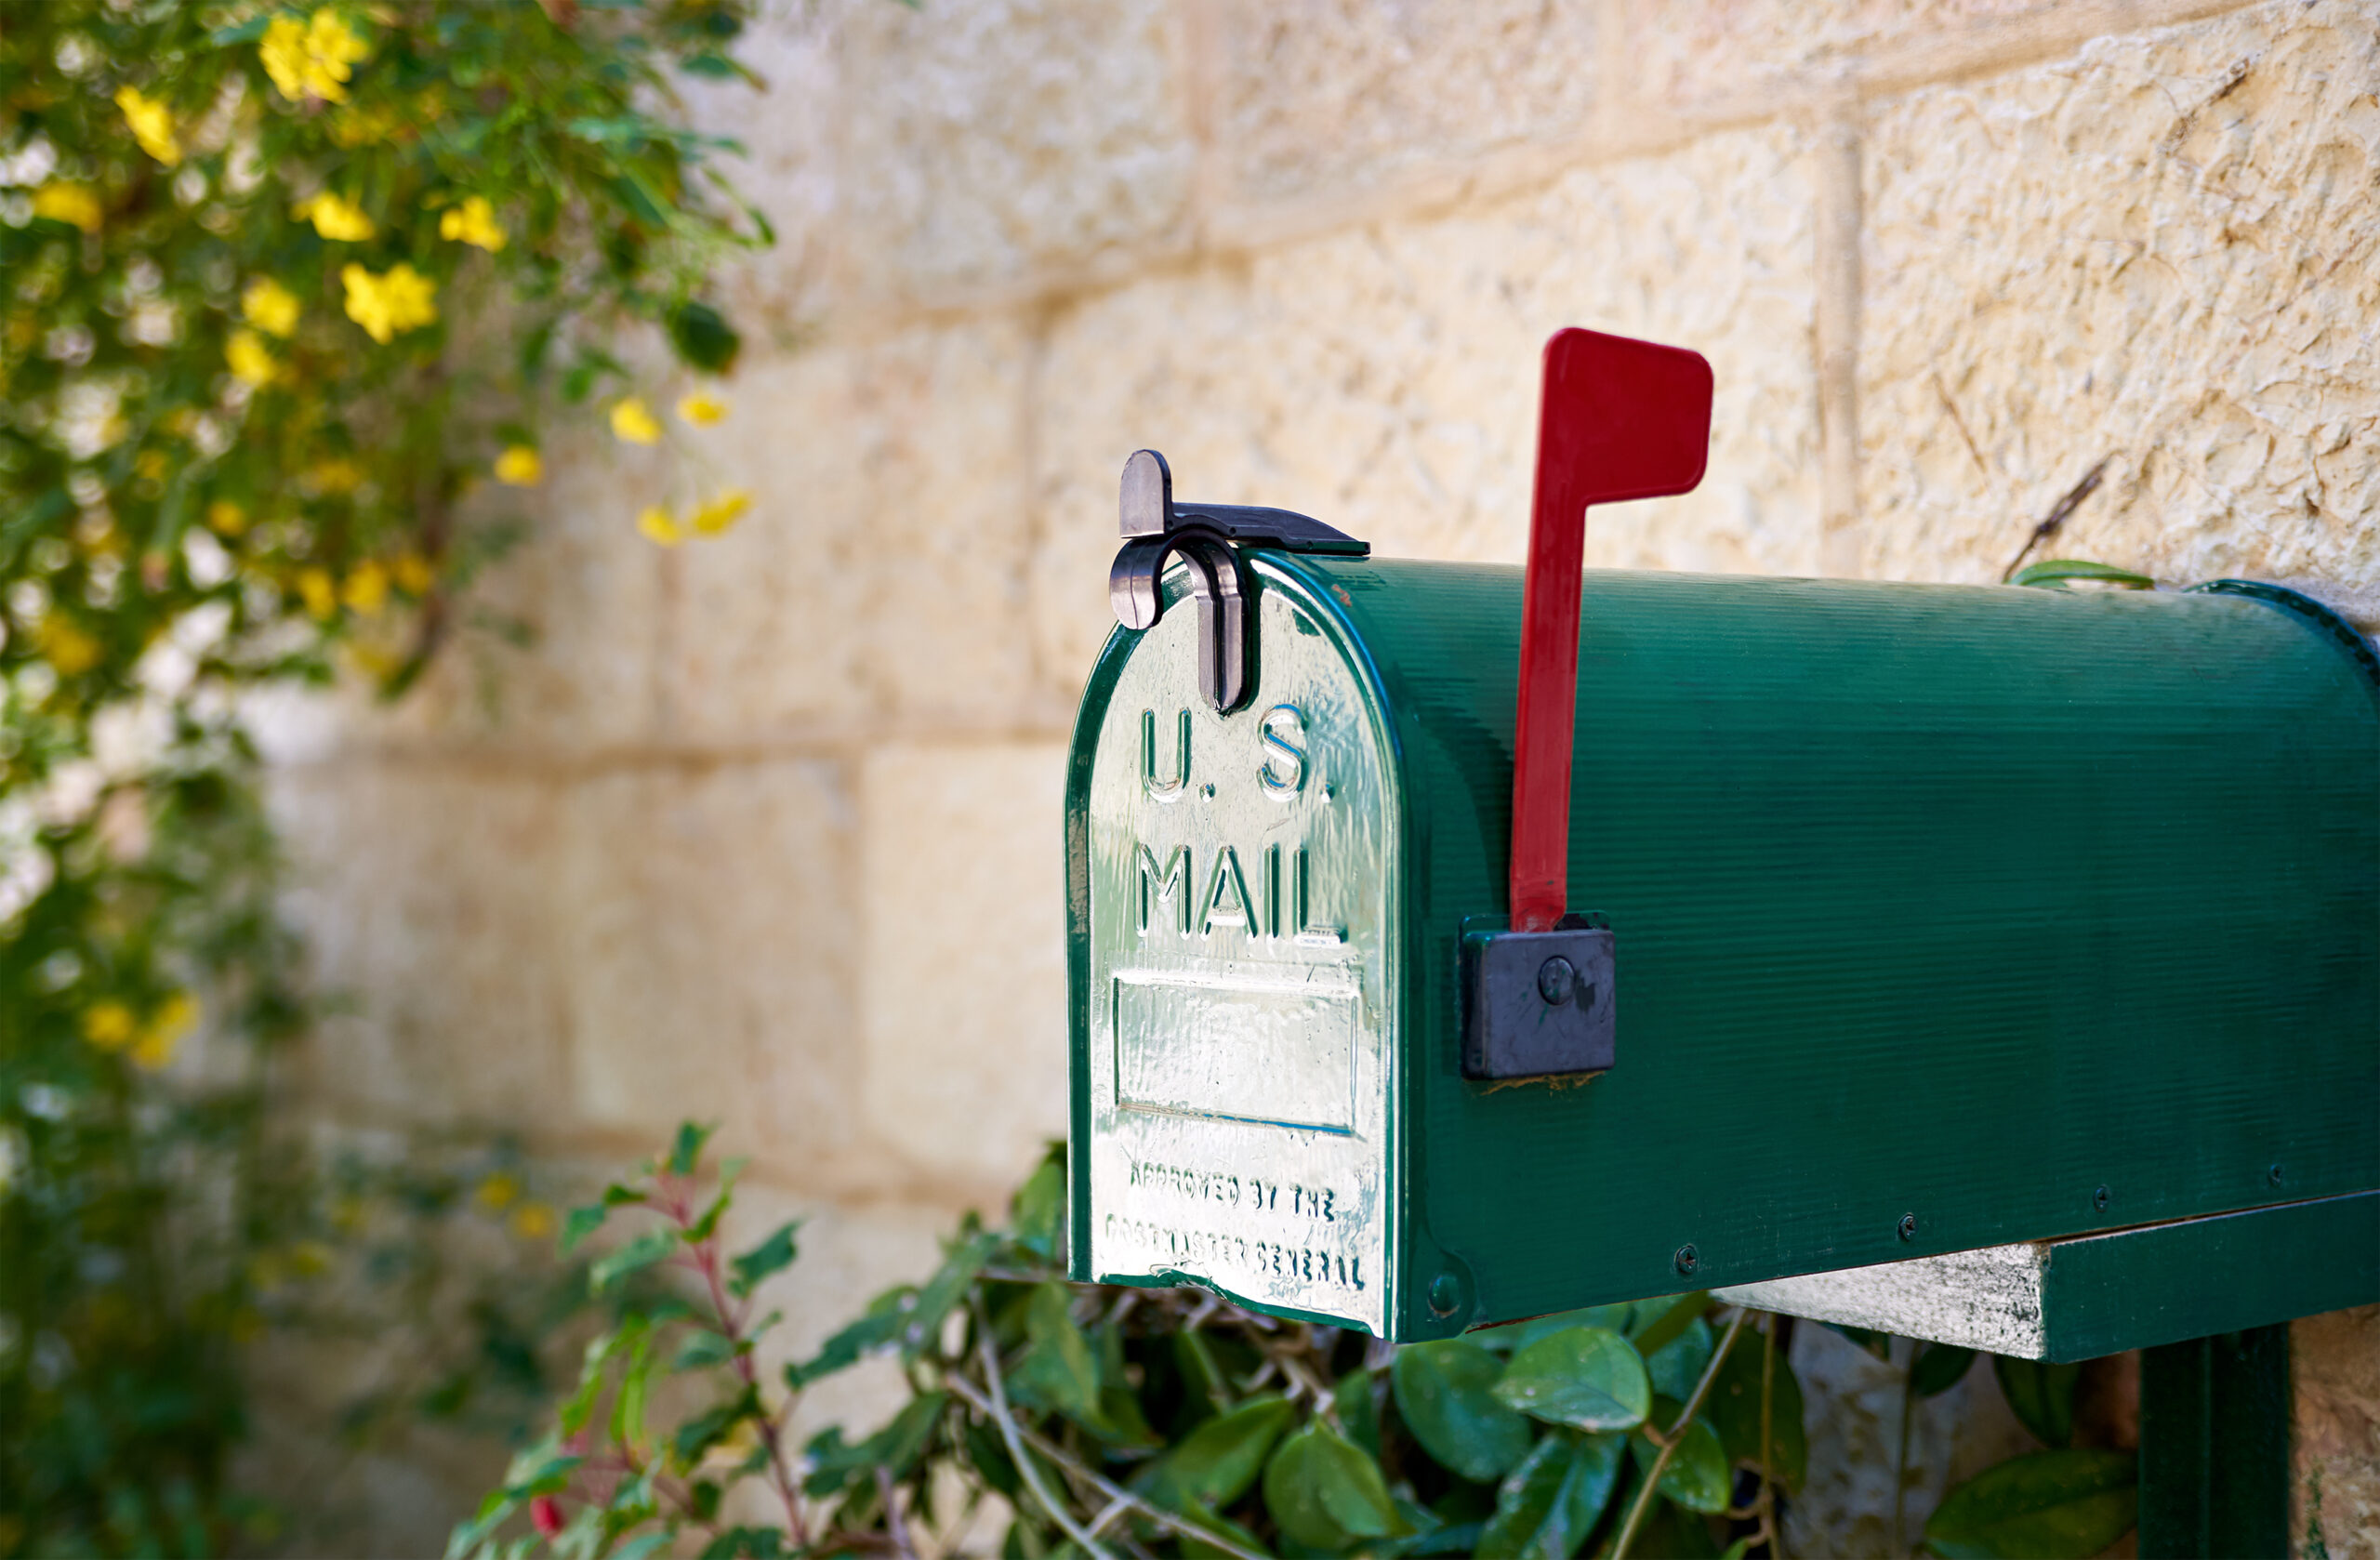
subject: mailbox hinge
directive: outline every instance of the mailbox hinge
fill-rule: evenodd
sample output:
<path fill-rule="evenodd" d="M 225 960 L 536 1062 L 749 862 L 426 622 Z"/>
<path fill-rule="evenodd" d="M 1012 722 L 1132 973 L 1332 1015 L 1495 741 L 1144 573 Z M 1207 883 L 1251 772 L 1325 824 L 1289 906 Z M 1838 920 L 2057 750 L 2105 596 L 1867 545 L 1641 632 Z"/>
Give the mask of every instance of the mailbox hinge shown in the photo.
<path fill-rule="evenodd" d="M 1368 555 L 1368 544 L 1306 516 L 1277 509 L 1174 502 L 1169 467 L 1159 452 L 1144 449 L 1130 456 L 1122 473 L 1118 524 L 1124 542 L 1111 567 L 1110 596 L 1118 623 L 1130 629 L 1149 629 L 1164 611 L 1160 579 L 1170 559 L 1178 556 L 1190 566 L 1190 588 L 1199 603 L 1199 685 L 1217 713 L 1227 714 L 1246 704 L 1255 685 L 1256 618 L 1251 609 L 1256 581 L 1237 550 L 1245 546 L 1360 558 Z"/>

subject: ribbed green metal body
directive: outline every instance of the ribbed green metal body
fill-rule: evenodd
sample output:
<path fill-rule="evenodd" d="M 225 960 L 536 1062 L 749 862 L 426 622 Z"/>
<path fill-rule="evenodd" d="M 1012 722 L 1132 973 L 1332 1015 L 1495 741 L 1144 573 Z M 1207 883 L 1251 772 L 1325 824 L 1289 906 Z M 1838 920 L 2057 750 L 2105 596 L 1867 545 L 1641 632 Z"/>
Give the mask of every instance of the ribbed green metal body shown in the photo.
<path fill-rule="evenodd" d="M 1598 1302 L 2337 1195 L 2380 1187 L 2380 695 L 2351 636 L 2280 601 L 2221 593 L 2094 592 L 1591 572 L 1581 615 L 1569 878 L 1572 908 L 1606 917 L 1617 941 L 1617 1064 L 1588 1081 L 1487 1085 L 1461 1077 L 1458 944 L 1464 930 L 1499 926 L 1504 905 L 1520 570 L 1257 553 L 1257 573 L 1343 656 L 1381 726 L 1395 899 L 1387 919 L 1387 1332 L 1404 1340 Z M 1095 1273 L 1090 1146 L 1092 777 L 1114 741 L 1107 698 L 1125 665 L 1157 629 L 1113 637 L 1087 693 L 1069 783 L 1068 849 L 1075 1029 L 1075 1270 Z M 2330 1252 L 2307 1261 L 2380 1263 L 2375 1252 Z"/>

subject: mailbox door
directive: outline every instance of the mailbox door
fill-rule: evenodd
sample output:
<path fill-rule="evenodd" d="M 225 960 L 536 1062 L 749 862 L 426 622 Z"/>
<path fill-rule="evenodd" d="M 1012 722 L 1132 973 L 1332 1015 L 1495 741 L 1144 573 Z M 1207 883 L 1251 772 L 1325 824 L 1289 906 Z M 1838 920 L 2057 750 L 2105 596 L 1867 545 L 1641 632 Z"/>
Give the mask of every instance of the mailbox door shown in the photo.
<path fill-rule="evenodd" d="M 1199 689 L 1196 614 L 1186 602 L 1145 631 L 1117 630 L 1094 673 L 1076 733 L 1068 787 L 1070 979 L 1073 1014 L 1073 1269 L 1078 1277 L 1129 1285 L 1196 1281 L 1256 1306 L 1386 1333 L 1391 1308 L 1395 949 L 1397 893 L 1395 771 L 1374 688 L 1347 654 L 1344 631 L 1311 594 L 1261 560 L 1255 697 L 1231 715 L 1217 715 Z M 1181 596 L 1180 572 L 1166 584 L 1169 603 Z"/>

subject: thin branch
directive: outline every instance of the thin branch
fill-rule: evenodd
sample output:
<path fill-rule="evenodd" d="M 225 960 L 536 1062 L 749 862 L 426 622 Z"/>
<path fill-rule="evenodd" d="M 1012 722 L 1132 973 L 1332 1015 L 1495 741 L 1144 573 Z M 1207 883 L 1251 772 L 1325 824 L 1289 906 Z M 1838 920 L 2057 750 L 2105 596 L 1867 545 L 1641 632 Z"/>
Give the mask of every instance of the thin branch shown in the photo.
<path fill-rule="evenodd" d="M 1006 1411 L 1004 1396 L 1000 1396 L 995 1363 L 987 1360 L 995 1371 L 989 1378 L 996 1397 L 990 1402 L 966 1377 L 956 1375 L 945 1378 L 948 1386 L 975 1408 L 995 1420 L 1014 1459 L 1038 1498 L 1050 1503 L 1039 1484 L 1026 1471 L 1032 1466 L 1023 1456 L 1018 1439 L 1086 1486 L 1181 1538 L 1190 1539 L 1241 1560 L 1267 1560 L 1266 1555 L 1240 1547 L 1218 1532 L 1198 1526 L 1144 1501 L 1099 1474 L 1030 1428 L 1018 1425 Z M 1075 1532 L 1061 1515 L 1060 1524 L 1077 1541 L 1091 1547 L 1086 1536 Z"/>
<path fill-rule="evenodd" d="M 1045 1487 L 1038 1471 L 1019 1439 L 1019 1429 L 1010 1413 L 990 1328 L 979 1319 L 979 1350 L 991 1399 L 986 1406 L 962 1377 L 952 1375 L 949 1382 L 968 1401 L 991 1416 L 1024 1481 L 1061 1530 L 1096 1560 L 1115 1560 L 1091 1534 L 1082 1528 Z"/>
<path fill-rule="evenodd" d="M 2001 583 L 2008 582 L 2029 555 L 2040 545 L 2055 535 L 2077 509 L 2101 483 L 2104 471 L 2114 456 L 2102 456 L 2067 494 L 2062 496 L 2032 532 L 2001 576 Z"/>
<path fill-rule="evenodd" d="M 1648 1470 L 1612 1550 L 1611 1560 L 1623 1560 L 1651 1505 L 1659 1480 L 1684 1431 L 1692 1421 L 1710 1391 L 1731 1347 L 1752 1312 L 1739 1306 L 1684 1408 L 1668 1432 L 1669 1440 Z"/>
<path fill-rule="evenodd" d="M 787 1512 L 790 1534 L 797 1549 L 808 1546 L 808 1529 L 785 1454 L 779 1422 L 762 1399 L 751 1355 L 742 1331 L 750 1313 L 750 1302 L 732 1308 L 721 1274 L 716 1235 L 694 1245 L 695 1262 L 731 1348 L 733 1366 L 759 1406 L 755 1421 L 768 1457 L 770 1482 Z M 681 1196 L 671 1214 L 682 1230 L 690 1224 L 691 1204 Z"/>
<path fill-rule="evenodd" d="M 900 1510 L 896 1490 L 887 1467 L 879 1463 L 874 1470 L 875 1479 L 884 1506 L 887 1528 L 896 1553 L 906 1560 L 918 1560 L 917 1552 L 910 1539 L 906 1520 Z"/>
<path fill-rule="evenodd" d="M 1977 444 L 1947 389 L 1937 369 L 1932 376 L 1932 383 L 1939 401 L 1950 418 L 1978 469 L 1988 477 L 1990 472 Z"/>
<path fill-rule="evenodd" d="M 1772 1465 L 1772 1428 L 1778 1317 L 1773 1312 L 1765 1315 L 1762 1329 L 1763 1342 L 1761 1430 L 1759 1448 L 1760 1485 L 1756 1504 L 1764 1533 L 1767 1535 L 1774 1560 L 1787 1560 L 1781 1528 L 1776 1518 Z"/>

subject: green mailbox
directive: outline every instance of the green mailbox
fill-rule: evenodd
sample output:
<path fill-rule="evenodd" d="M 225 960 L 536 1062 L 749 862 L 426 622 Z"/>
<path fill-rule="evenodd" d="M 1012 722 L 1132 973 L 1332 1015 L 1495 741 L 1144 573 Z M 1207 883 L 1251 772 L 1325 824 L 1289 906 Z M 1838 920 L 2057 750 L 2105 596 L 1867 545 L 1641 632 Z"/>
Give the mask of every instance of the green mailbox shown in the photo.
<path fill-rule="evenodd" d="M 1514 776 L 1553 721 L 1522 710 L 1524 570 L 1368 558 L 1363 544 L 1296 514 L 1175 502 L 1162 460 L 1144 451 L 1126 468 L 1116 630 L 1089 679 L 1067 779 L 1073 1275 L 1111 1283 L 1201 1283 L 1253 1306 L 1409 1341 L 1600 1302 L 2153 1225 L 2204 1219 L 2262 1272 L 2260 1297 L 2213 1318 L 2234 1328 L 2380 1297 L 2380 661 L 2354 628 L 2302 595 L 2233 580 L 2179 592 L 2112 592 L 1589 572 L 1545 540 L 1589 500 L 1692 484 L 1701 457 L 1646 483 L 1561 486 L 1559 432 L 1551 352 L 1527 610 L 1575 647 L 1575 686 L 1562 682 L 1553 908 L 1521 883 L 1549 807 Z M 2095 1348 L 2166 1341 L 2147 1322 L 2095 1336 Z M 1567 577 L 1578 591 L 1567 620 L 1533 595 Z"/>

